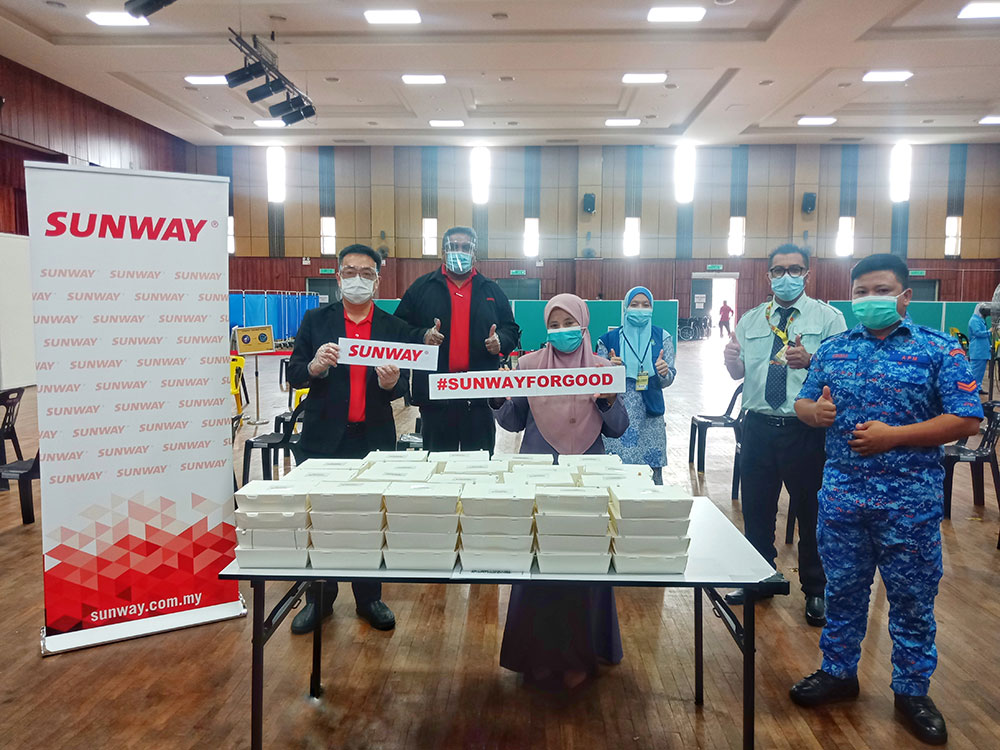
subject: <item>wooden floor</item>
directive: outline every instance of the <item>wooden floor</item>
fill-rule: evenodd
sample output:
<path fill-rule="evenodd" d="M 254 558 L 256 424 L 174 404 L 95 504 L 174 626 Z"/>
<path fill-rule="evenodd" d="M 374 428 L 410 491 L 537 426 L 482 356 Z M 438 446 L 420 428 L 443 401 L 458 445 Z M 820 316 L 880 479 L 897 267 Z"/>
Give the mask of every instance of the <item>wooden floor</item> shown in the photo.
<path fill-rule="evenodd" d="M 692 604 L 690 592 L 635 589 L 617 591 L 625 660 L 570 695 L 539 692 L 497 665 L 509 589 L 496 586 L 443 586 L 388 584 L 383 597 L 397 614 L 398 626 L 392 633 L 376 633 L 355 617 L 351 593 L 344 590 L 327 625 L 324 655 L 326 695 L 316 704 L 307 699 L 311 640 L 289 634 L 287 622 L 266 647 L 265 746 L 272 748 L 584 748 L 588 750 L 647 748 L 740 748 L 741 739 L 741 657 L 721 623 L 705 610 L 705 706 L 693 705 Z M 0 493 L 0 748 L 243 748 L 249 745 L 250 621 L 244 618 L 41 659 L 38 648 L 42 613 L 40 524 L 21 526 L 15 491 Z M 944 524 L 945 574 L 937 601 L 939 666 L 930 691 L 948 720 L 952 748 L 1000 748 L 1000 623 L 998 513 L 988 475 L 986 508 L 973 508 L 968 470 L 958 468 L 952 520 Z M 779 567 L 792 582 L 793 593 L 758 607 L 757 739 L 759 748 L 921 748 L 893 719 L 885 590 L 877 581 L 860 673 L 863 697 L 855 704 L 810 711 L 795 707 L 786 696 L 790 684 L 819 666 L 818 630 L 804 624 L 793 547 L 779 545 Z M 730 501 L 732 437 L 719 430 L 709 434 L 708 476 L 700 483 L 686 461 L 689 416 L 722 411 L 734 388 L 722 365 L 722 342 L 715 340 L 680 344 L 677 381 L 667 394 L 670 463 L 666 479 L 706 494 L 741 528 L 740 512 Z M 284 407 L 274 358 L 262 358 L 261 411 L 269 417 Z M 18 424 L 26 452 L 35 453 L 37 434 L 32 389 Z M 399 428 L 412 429 L 413 413 L 402 413 Z M 279 584 L 268 586 L 269 605 L 281 595 Z"/>

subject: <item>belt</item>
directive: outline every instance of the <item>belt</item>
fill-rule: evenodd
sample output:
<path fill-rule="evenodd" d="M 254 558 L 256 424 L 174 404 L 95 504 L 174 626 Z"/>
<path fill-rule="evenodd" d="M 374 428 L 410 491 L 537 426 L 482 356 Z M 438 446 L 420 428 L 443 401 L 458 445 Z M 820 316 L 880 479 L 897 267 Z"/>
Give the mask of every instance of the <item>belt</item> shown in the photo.
<path fill-rule="evenodd" d="M 807 426 L 796 417 L 786 417 L 770 415 L 758 412 L 748 411 L 746 416 L 763 422 L 769 426 L 782 428 L 792 426 Z"/>

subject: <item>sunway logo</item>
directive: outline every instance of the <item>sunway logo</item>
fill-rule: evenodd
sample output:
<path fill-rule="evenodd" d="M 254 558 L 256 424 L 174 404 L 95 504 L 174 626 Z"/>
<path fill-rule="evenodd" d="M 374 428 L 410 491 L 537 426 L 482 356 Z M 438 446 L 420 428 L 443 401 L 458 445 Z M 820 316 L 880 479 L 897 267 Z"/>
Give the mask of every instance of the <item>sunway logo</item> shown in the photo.
<path fill-rule="evenodd" d="M 47 216 L 48 228 L 44 235 L 48 237 L 62 236 L 68 231 L 73 237 L 82 238 L 96 236 L 100 238 L 167 241 L 172 239 L 181 242 L 195 242 L 208 220 L 125 215 L 71 213 L 64 211 L 54 211 Z"/>

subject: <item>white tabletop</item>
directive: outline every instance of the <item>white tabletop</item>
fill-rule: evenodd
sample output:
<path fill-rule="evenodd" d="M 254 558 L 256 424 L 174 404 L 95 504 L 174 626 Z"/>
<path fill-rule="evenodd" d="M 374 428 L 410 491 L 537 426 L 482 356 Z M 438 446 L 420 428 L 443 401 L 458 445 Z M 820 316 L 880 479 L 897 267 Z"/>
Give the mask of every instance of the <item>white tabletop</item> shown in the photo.
<path fill-rule="evenodd" d="M 305 568 L 243 568 L 234 560 L 218 575 L 224 579 L 302 580 L 323 579 L 342 581 L 373 579 L 385 582 L 485 583 L 550 582 L 574 582 L 619 585 L 734 587 L 752 585 L 771 577 L 775 572 L 722 512 L 707 497 L 697 497 L 692 507 L 689 533 L 691 540 L 686 571 L 682 574 L 620 574 L 614 571 L 603 574 L 542 574 L 534 564 L 531 573 L 466 573 L 459 562 L 452 571 L 411 571 L 383 568 L 376 570 L 348 570 Z"/>

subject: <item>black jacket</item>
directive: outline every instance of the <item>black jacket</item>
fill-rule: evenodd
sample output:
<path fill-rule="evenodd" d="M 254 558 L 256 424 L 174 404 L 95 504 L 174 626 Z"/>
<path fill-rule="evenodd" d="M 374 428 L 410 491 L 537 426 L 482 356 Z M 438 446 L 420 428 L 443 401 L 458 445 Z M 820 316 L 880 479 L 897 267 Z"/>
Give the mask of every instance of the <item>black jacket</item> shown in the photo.
<path fill-rule="evenodd" d="M 514 319 L 509 300 L 496 282 L 478 272 L 471 280 L 470 330 L 469 335 L 470 346 L 469 371 L 497 370 L 500 366 L 501 356 L 490 354 L 485 345 L 491 326 L 496 323 L 502 355 L 507 357 L 519 344 L 520 330 Z M 395 315 L 410 324 L 423 330 L 433 327 L 435 317 L 441 320 L 441 330 L 445 337 L 439 351 L 438 372 L 450 372 L 449 359 L 449 346 L 451 331 L 451 296 L 443 270 L 439 268 L 416 279 L 403 295 Z M 428 372 L 414 370 L 412 402 L 420 407 L 428 404 Z"/>
<path fill-rule="evenodd" d="M 309 394 L 305 400 L 301 446 L 305 451 L 333 456 L 337 453 L 348 421 L 350 389 L 349 366 L 331 367 L 325 376 L 316 378 L 309 374 L 308 365 L 321 345 L 329 342 L 336 343 L 346 334 L 343 302 L 337 302 L 307 311 L 297 332 L 287 374 L 289 383 L 296 388 L 309 387 Z M 374 367 L 368 367 L 365 421 L 370 448 L 374 450 L 395 450 L 396 434 L 391 402 L 405 394 L 408 371 L 401 371 L 400 379 L 392 392 L 380 388 Z M 375 306 L 371 329 L 371 340 L 422 343 L 423 330 L 415 329 Z"/>

